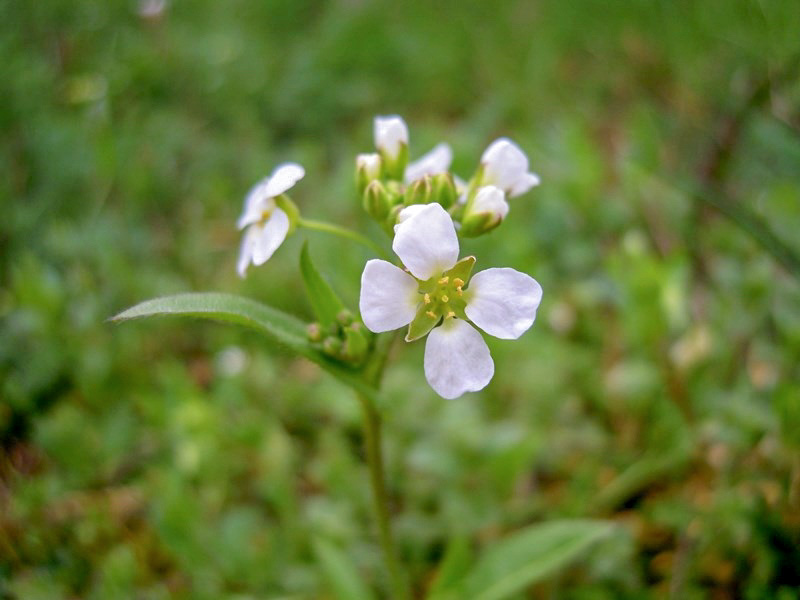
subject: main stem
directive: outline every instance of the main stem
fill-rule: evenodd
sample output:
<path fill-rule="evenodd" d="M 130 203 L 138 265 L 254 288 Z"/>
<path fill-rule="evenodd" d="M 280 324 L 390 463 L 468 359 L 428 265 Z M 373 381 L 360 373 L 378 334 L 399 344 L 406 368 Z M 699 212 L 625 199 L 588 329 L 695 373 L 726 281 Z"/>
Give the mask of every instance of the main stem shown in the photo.
<path fill-rule="evenodd" d="M 372 399 L 363 393 L 358 393 L 364 416 L 365 448 L 372 492 L 373 505 L 378 524 L 380 542 L 390 577 L 393 599 L 402 600 L 409 598 L 408 583 L 402 571 L 395 549 L 390 519 L 388 494 L 386 488 L 382 448 L 381 417 Z M 379 387 L 389 350 L 394 339 L 393 335 L 379 336 L 371 359 L 365 370 L 365 380 L 375 388 Z"/>
<path fill-rule="evenodd" d="M 359 394 L 364 416 L 365 445 L 371 485 L 373 505 L 378 524 L 380 542 L 390 577 L 393 597 L 399 600 L 408 598 L 408 587 L 395 551 L 389 511 L 389 502 L 385 482 L 381 441 L 381 418 L 374 405 L 366 396 Z"/>

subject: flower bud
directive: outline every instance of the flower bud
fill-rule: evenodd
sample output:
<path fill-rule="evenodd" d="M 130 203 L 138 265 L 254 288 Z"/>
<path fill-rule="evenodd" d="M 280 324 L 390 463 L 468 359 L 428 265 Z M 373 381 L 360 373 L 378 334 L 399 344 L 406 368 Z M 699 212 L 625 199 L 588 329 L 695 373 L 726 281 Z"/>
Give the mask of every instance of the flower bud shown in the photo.
<path fill-rule="evenodd" d="M 360 154 L 356 156 L 356 182 L 358 193 L 362 196 L 365 189 L 370 182 L 380 178 L 382 174 L 382 163 L 380 155 L 376 153 Z"/>
<path fill-rule="evenodd" d="M 342 309 L 336 316 L 337 321 L 343 326 L 350 325 L 353 321 L 353 313 L 346 309 Z"/>
<path fill-rule="evenodd" d="M 386 117 L 376 117 L 374 121 L 374 142 L 382 159 L 385 175 L 392 179 L 399 180 L 403 179 L 406 166 L 408 162 L 408 129 L 403 119 L 398 116 L 390 116 Z"/>
<path fill-rule="evenodd" d="M 358 322 L 354 322 L 343 330 L 345 341 L 341 351 L 341 356 L 346 360 L 355 364 L 362 362 L 366 356 L 369 348 L 369 341 L 368 334 L 364 327 Z"/>
<path fill-rule="evenodd" d="M 323 342 L 322 351 L 329 356 L 338 358 L 340 355 L 343 343 L 339 337 L 329 336 Z"/>
<path fill-rule="evenodd" d="M 419 204 L 426 204 L 431 202 L 433 190 L 431 176 L 426 175 L 412 183 L 407 187 L 404 196 L 404 205 L 409 206 Z"/>
<path fill-rule="evenodd" d="M 314 342 L 321 342 L 323 335 L 322 326 L 318 323 L 314 322 L 309 324 L 306 329 L 309 341 Z"/>
<path fill-rule="evenodd" d="M 362 198 L 363 207 L 369 215 L 378 221 L 383 221 L 388 214 L 392 204 L 387 190 L 381 181 L 376 179 L 369 183 L 365 189 Z"/>
<path fill-rule="evenodd" d="M 467 203 L 462 220 L 461 235 L 468 237 L 475 237 L 487 232 L 499 225 L 508 213 L 509 207 L 505 199 L 505 195 L 501 189 L 492 185 L 479 188 L 471 201 Z"/>
<path fill-rule="evenodd" d="M 431 176 L 431 184 L 432 188 L 431 197 L 431 201 L 439 203 L 446 209 L 452 206 L 456 201 L 458 196 L 454 179 L 450 173 L 441 173 Z"/>

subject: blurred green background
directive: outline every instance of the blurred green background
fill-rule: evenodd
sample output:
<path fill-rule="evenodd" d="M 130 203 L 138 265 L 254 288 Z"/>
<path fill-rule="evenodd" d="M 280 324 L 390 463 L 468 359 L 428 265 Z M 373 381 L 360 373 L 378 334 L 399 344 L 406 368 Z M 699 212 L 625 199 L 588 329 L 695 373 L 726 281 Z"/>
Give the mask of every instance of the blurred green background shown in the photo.
<path fill-rule="evenodd" d="M 507 134 L 525 149 L 544 184 L 513 202 L 509 220 L 491 234 L 462 245 L 483 267 L 511 266 L 535 276 L 545 290 L 537 324 L 516 343 L 487 338 L 498 369 L 488 389 L 444 402 L 425 384 L 421 343 L 398 345 L 386 377 L 384 413 L 389 482 L 402 557 L 422 596 L 450 540 L 467 538 L 475 551 L 529 523 L 569 515 L 617 520 L 618 531 L 554 578 L 533 587 L 519 598 L 799 598 L 800 572 L 800 284 L 752 236 L 698 198 L 723 197 L 800 253 L 800 77 L 786 74 L 800 50 L 800 13 L 796 0 L 632 1 L 369 2 L 356 0 L 174 1 L 148 14 L 135 2 L 0 1 L 0 550 L 0 598 L 332 598 L 331 585 L 314 549 L 319 540 L 338 546 L 378 594 L 385 584 L 370 507 L 357 404 L 350 391 L 312 365 L 270 348 L 251 331 L 182 319 L 160 319 L 114 326 L 106 318 L 141 299 L 182 291 L 221 290 L 247 295 L 311 319 L 296 264 L 301 242 L 308 236 L 316 263 L 354 307 L 366 251 L 322 234 L 297 234 L 243 281 L 234 274 L 239 237 L 234 225 L 246 190 L 281 161 L 298 160 L 309 173 L 292 194 L 305 214 L 382 234 L 360 210 L 352 181 L 354 155 L 371 149 L 372 116 L 398 112 L 410 123 L 412 157 L 445 140 L 454 145 L 454 171 L 469 177 L 489 141 Z"/>

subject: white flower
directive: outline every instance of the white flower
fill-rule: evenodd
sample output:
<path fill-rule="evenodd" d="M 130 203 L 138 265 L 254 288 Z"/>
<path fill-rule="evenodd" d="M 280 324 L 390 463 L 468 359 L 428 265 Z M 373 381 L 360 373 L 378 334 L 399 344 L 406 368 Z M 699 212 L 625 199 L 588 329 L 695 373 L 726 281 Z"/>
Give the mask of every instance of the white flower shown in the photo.
<path fill-rule="evenodd" d="M 285 163 L 275 168 L 272 174 L 255 185 L 246 195 L 244 210 L 237 223 L 238 230 L 246 228 L 240 250 L 237 266 L 237 271 L 241 277 L 245 276 L 246 270 L 251 262 L 257 266 L 265 263 L 284 240 L 290 227 L 290 221 L 286 212 L 277 206 L 275 198 L 289 189 L 306 174 L 303 167 L 295 163 Z"/>
<path fill-rule="evenodd" d="M 380 177 L 381 169 L 381 156 L 377 153 L 364 153 L 356 155 L 356 168 L 358 172 L 362 172 L 366 181 L 371 181 Z"/>
<path fill-rule="evenodd" d="M 509 206 L 505 199 L 505 195 L 501 189 L 493 185 L 488 185 L 479 188 L 474 199 L 471 207 L 471 211 L 476 214 L 488 214 L 498 220 L 504 219 L 507 215 L 509 210 Z"/>
<path fill-rule="evenodd" d="M 510 197 L 521 195 L 540 183 L 540 179 L 536 174 L 528 172 L 529 162 L 524 152 L 513 142 L 507 138 L 500 138 L 492 143 L 484 152 L 481 159 L 483 170 L 480 185 L 494 185 L 501 189 Z"/>
<path fill-rule="evenodd" d="M 405 183 L 411 183 L 427 175 L 434 175 L 447 172 L 452 161 L 452 150 L 448 144 L 443 142 L 434 147 L 433 149 L 406 167 L 404 177 Z"/>
<path fill-rule="evenodd" d="M 404 120 L 396 115 L 384 117 L 375 117 L 374 122 L 374 142 L 375 146 L 380 152 L 385 154 L 390 160 L 394 160 L 398 158 L 403 145 L 408 145 L 409 135 L 407 126 Z"/>
<path fill-rule="evenodd" d="M 527 275 L 510 268 L 491 268 L 477 273 L 466 287 L 475 260 L 473 256 L 458 261 L 459 245 L 452 219 L 439 204 L 428 204 L 413 208 L 397 228 L 392 248 L 404 265 L 404 270 L 386 261 L 375 259 L 368 261 L 362 275 L 359 307 L 364 324 L 373 332 L 383 332 L 409 325 L 406 341 L 412 341 L 429 333 L 424 354 L 424 371 L 429 384 L 442 397 L 455 398 L 468 391 L 476 391 L 485 387 L 493 376 L 494 366 L 488 347 L 480 334 L 470 323 L 501 339 L 516 339 L 533 324 L 542 294 L 541 285 Z"/>

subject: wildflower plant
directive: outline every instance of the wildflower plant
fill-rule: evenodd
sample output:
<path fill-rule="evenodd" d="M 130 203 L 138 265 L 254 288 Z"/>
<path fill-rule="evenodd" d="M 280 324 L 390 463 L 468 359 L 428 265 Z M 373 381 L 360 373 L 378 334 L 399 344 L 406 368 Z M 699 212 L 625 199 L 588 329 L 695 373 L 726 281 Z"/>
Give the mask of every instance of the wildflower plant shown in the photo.
<path fill-rule="evenodd" d="M 471 177 L 466 182 L 450 171 L 453 152 L 444 142 L 410 162 L 408 126 L 398 115 L 374 118 L 374 152 L 359 154 L 355 160 L 355 187 L 362 207 L 383 229 L 398 260 L 394 262 L 382 245 L 357 232 L 334 224 L 305 218 L 289 194 L 306 174 L 301 164 L 282 163 L 247 193 L 237 226 L 243 233 L 236 269 L 241 278 L 248 275 L 250 266 L 262 266 L 278 253 L 284 240 L 300 229 L 327 232 L 367 247 L 378 257 L 368 260 L 362 272 L 358 311 L 346 306 L 314 264 L 307 243 L 302 247 L 299 270 L 316 318 L 311 324 L 257 301 L 222 293 L 192 293 L 147 300 L 117 315 L 115 321 L 162 314 L 182 314 L 238 323 L 261 331 L 267 338 L 314 362 L 355 391 L 364 412 L 364 437 L 379 533 L 393 598 L 410 597 L 409 584 L 394 547 L 383 470 L 379 406 L 380 382 L 395 335 L 387 333 L 404 327 L 406 343 L 425 340 L 424 375 L 434 392 L 450 400 L 488 386 L 497 368 L 481 332 L 503 339 L 517 339 L 534 324 L 543 289 L 533 277 L 510 268 L 491 268 L 472 273 L 479 260 L 473 256 L 460 257 L 460 239 L 485 235 L 502 224 L 510 213 L 509 199 L 526 193 L 539 184 L 539 176 L 529 171 L 528 157 L 511 139 L 501 138 L 488 145 Z M 547 568 L 554 568 L 609 529 L 605 522 L 583 521 L 533 526 L 488 552 L 473 570 L 465 567 L 463 577 L 450 576 L 444 584 L 435 586 L 431 597 L 506 597 L 491 594 L 498 581 L 510 576 L 509 592 L 522 589 L 542 570 L 526 569 L 527 555 L 518 546 L 540 553 L 548 548 L 572 548 Z"/>

